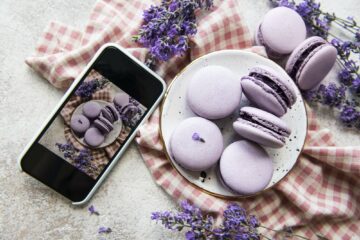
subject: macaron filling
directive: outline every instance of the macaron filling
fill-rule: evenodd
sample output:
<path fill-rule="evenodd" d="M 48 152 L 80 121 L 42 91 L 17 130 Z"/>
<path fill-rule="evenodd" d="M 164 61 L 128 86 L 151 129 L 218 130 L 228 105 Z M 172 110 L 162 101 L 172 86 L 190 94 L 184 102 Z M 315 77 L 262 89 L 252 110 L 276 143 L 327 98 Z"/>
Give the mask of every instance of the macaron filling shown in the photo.
<path fill-rule="evenodd" d="M 317 48 L 320 48 L 325 45 L 324 44 L 323 42 L 315 42 L 315 43 L 309 46 L 306 50 L 302 52 L 298 58 L 296 60 L 291 70 L 289 75 L 294 79 L 295 79 L 298 71 L 304 63 L 308 56 L 314 52 Z"/>
<path fill-rule="evenodd" d="M 260 118 L 249 113 L 244 111 L 240 111 L 240 115 L 238 120 L 241 120 L 246 121 L 259 126 L 263 128 L 267 129 L 274 133 L 283 137 L 284 137 L 288 137 L 290 134 L 290 132 L 266 120 Z M 284 140 L 285 142 L 285 139 L 283 138 Z"/>
<path fill-rule="evenodd" d="M 248 76 L 243 76 L 245 77 L 242 77 L 241 81 L 250 81 L 257 85 L 258 86 L 262 89 L 267 93 L 272 95 L 277 101 L 280 105 L 284 112 L 288 111 L 287 110 L 287 105 L 284 101 L 280 96 L 280 95 L 276 93 L 273 89 L 260 80 L 256 79 L 256 78 Z"/>
<path fill-rule="evenodd" d="M 254 72 L 250 72 L 249 76 L 261 81 L 262 82 L 268 86 L 276 92 L 286 104 L 289 108 L 290 108 L 292 104 L 291 103 L 289 98 L 287 94 L 285 93 L 284 88 L 281 87 L 278 83 L 274 81 L 269 77 L 265 75 Z"/>
<path fill-rule="evenodd" d="M 100 121 L 105 125 L 108 130 L 109 128 L 109 132 L 113 130 L 113 125 L 109 120 L 104 117 L 101 116 L 97 119 Z"/>
<path fill-rule="evenodd" d="M 221 183 L 222 185 L 223 183 L 223 187 L 224 185 L 227 189 L 236 194 L 238 194 L 238 192 L 229 186 L 225 181 L 221 173 L 220 168 L 219 166 L 217 170 L 217 175 Z"/>
<path fill-rule="evenodd" d="M 105 108 L 108 112 L 109 113 L 111 114 L 113 121 L 111 122 L 115 122 L 119 120 L 120 118 L 119 114 L 114 106 L 110 105 L 106 105 L 108 106 L 105 106 Z"/>
<path fill-rule="evenodd" d="M 256 123 L 239 118 L 240 119 L 236 120 L 244 124 L 247 124 L 264 132 L 267 133 L 273 137 L 279 140 L 284 143 L 286 142 L 285 137 L 282 136 L 271 129 L 268 128 Z"/>

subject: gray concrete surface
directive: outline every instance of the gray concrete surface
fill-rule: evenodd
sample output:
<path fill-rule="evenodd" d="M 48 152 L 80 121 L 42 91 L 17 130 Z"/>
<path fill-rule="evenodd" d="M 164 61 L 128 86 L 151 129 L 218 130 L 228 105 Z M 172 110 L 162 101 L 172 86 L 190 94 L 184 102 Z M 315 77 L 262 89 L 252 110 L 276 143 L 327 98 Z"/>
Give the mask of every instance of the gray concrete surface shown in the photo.
<path fill-rule="evenodd" d="M 63 93 L 54 88 L 25 65 L 24 59 L 31 54 L 38 38 L 44 28 L 50 20 L 56 20 L 82 28 L 85 24 L 91 8 L 95 0 L 83 0 L 79 1 L 67 0 L 60 1 L 54 0 L 36 0 L 32 1 L 22 0 L 0 0 L 0 143 L 0 239 L 102 239 L 97 233 L 98 226 L 107 226 L 113 228 L 113 233 L 106 236 L 107 239 L 181 239 L 182 235 L 166 231 L 161 227 L 150 221 L 150 213 L 155 210 L 176 208 L 175 203 L 158 187 L 154 183 L 139 154 L 136 147 L 133 143 L 130 148 L 91 202 L 100 212 L 101 216 L 90 216 L 85 208 L 76 208 L 71 206 L 62 198 L 38 182 L 17 170 L 16 159 L 23 148 L 33 135 L 59 100 Z M 338 145 L 346 145 L 359 144 L 359 132 L 352 132 L 340 127 L 329 112 L 325 110 L 318 110 L 322 125 L 333 130 Z M 246 20 L 252 32 L 262 16 L 269 8 L 268 0 L 239 0 Z M 353 15 L 359 19 L 360 6 L 356 0 L 322 0 L 324 8 L 330 11 L 335 11 L 341 16 Z"/>

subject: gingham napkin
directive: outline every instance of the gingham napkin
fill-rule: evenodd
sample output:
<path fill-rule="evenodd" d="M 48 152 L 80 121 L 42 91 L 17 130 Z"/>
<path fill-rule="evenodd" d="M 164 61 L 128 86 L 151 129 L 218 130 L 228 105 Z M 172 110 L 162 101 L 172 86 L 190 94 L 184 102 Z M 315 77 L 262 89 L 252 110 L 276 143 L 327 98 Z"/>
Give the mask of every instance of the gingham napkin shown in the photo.
<path fill-rule="evenodd" d="M 280 229 L 286 226 L 292 226 L 297 234 L 316 239 L 315 231 L 331 239 L 352 239 L 360 237 L 360 147 L 335 147 L 329 130 L 320 129 L 312 112 L 308 108 L 309 122 L 309 131 L 304 150 L 297 164 L 290 174 L 273 189 L 265 192 L 259 196 L 238 201 L 243 207 L 253 214 L 257 215 L 264 226 Z M 81 31 L 57 22 L 50 23 L 41 37 L 34 56 L 27 58 L 26 63 L 54 85 L 53 86 L 66 89 L 102 44 L 109 42 L 115 42 L 126 48 L 135 56 L 143 61 L 147 52 L 131 41 L 131 35 L 136 34 L 141 22 L 142 10 L 150 5 L 152 1 L 138 0 L 99 0 L 95 5 L 85 30 Z M 190 53 L 182 58 L 175 58 L 159 67 L 158 73 L 168 81 L 192 60 L 207 53 L 218 50 L 247 48 L 251 46 L 251 37 L 241 18 L 241 7 L 236 0 L 215 1 L 216 6 L 211 13 L 200 17 L 198 33 L 192 40 Z M 180 176 L 165 157 L 162 146 L 159 140 L 159 110 L 156 110 L 147 123 L 141 129 L 137 141 L 145 163 L 154 177 L 155 182 L 176 200 L 188 199 L 206 211 L 220 213 L 226 207 L 227 201 L 211 196 L 195 188 Z M 274 232 L 267 232 L 271 237 Z"/>

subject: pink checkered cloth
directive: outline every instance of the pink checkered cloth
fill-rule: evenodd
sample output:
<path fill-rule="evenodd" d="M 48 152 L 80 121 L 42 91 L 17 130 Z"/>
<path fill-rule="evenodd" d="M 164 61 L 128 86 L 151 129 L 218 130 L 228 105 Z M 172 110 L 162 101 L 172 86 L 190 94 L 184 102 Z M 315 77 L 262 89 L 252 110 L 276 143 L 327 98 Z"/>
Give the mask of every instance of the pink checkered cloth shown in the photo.
<path fill-rule="evenodd" d="M 331 134 L 328 129 L 320 129 L 312 112 L 308 110 L 310 123 L 305 148 L 298 163 L 288 176 L 272 189 L 258 196 L 237 201 L 247 210 L 259 217 L 262 225 L 279 230 L 285 226 L 292 226 L 296 233 L 316 240 L 315 231 L 331 239 L 353 239 L 360 236 L 360 147 L 335 147 Z M 137 33 L 142 20 L 142 9 L 148 8 L 152 1 L 140 0 L 99 0 L 95 5 L 85 30 L 81 31 L 57 22 L 50 23 L 41 37 L 34 55 L 26 59 L 26 63 L 56 87 L 66 89 L 102 44 L 109 42 L 115 42 L 126 48 L 135 56 L 141 60 L 145 58 L 147 51 L 131 41 L 132 35 Z M 199 17 L 198 33 L 192 40 L 190 53 L 182 58 L 176 58 L 160 66 L 158 73 L 168 81 L 192 60 L 209 52 L 224 49 L 238 49 L 251 47 L 252 40 L 240 14 L 241 7 L 236 0 L 215 1 L 216 6 L 211 13 Z M 176 200 L 188 199 L 204 210 L 217 214 L 221 213 L 229 202 L 209 195 L 194 187 L 178 174 L 165 157 L 159 134 L 159 110 L 156 111 L 141 129 L 137 140 L 141 154 L 155 181 L 159 185 Z M 266 231 L 266 235 L 274 236 L 272 231 Z"/>

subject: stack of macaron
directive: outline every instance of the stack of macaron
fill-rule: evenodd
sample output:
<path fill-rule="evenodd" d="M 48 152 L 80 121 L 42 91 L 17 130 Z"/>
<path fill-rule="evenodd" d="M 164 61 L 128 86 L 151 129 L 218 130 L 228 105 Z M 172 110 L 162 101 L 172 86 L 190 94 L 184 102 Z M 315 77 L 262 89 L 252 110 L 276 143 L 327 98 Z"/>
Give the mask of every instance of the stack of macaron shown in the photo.
<path fill-rule="evenodd" d="M 320 37 L 311 37 L 306 40 L 306 26 L 300 15 L 295 11 L 289 8 L 283 7 L 278 7 L 269 11 L 262 20 L 257 29 L 255 38 L 256 44 L 264 46 L 270 58 L 277 59 L 283 59 L 288 58 L 285 69 L 288 73 L 302 90 L 306 90 L 314 88 L 322 81 L 332 68 L 336 61 L 337 52 L 336 48 Z"/>
<path fill-rule="evenodd" d="M 113 100 L 114 104 L 109 103 L 104 106 L 100 105 L 99 102 L 93 100 L 87 102 L 83 104 L 82 109 L 82 114 L 73 114 L 71 118 L 70 125 L 71 129 L 79 138 L 83 138 L 84 142 L 91 147 L 99 147 L 105 141 L 106 137 L 114 128 L 114 124 L 122 118 L 118 110 L 130 100 L 127 94 L 120 93 L 115 96 Z"/>
<path fill-rule="evenodd" d="M 265 188 L 271 180 L 273 172 L 272 161 L 264 149 L 259 145 L 275 148 L 283 147 L 291 131 L 285 122 L 279 118 L 296 102 L 296 94 L 288 78 L 268 67 L 258 66 L 251 69 L 249 74 L 241 78 L 227 68 L 213 65 L 201 68 L 192 77 L 187 88 L 186 98 L 188 107 L 198 116 L 185 119 L 176 127 L 171 136 L 169 142 L 171 157 L 182 167 L 191 171 L 203 171 L 208 169 L 219 162 L 219 179 L 227 188 L 239 194 L 246 195 L 253 194 Z M 237 141 L 224 148 L 223 137 L 219 128 L 212 120 L 221 119 L 233 114 L 240 104 L 242 93 L 254 104 L 259 108 L 246 107 L 240 108 L 239 118 L 234 121 L 233 126 L 234 130 L 246 140 Z"/>
<path fill-rule="evenodd" d="M 71 117 L 70 126 L 74 133 L 79 137 L 83 137 L 85 143 L 91 147 L 97 147 L 101 145 L 105 140 L 106 135 L 110 133 L 114 128 L 113 124 L 120 119 L 120 115 L 116 109 L 113 105 L 109 104 L 103 107 L 96 101 L 87 101 L 82 107 L 82 114 L 75 114 Z"/>

